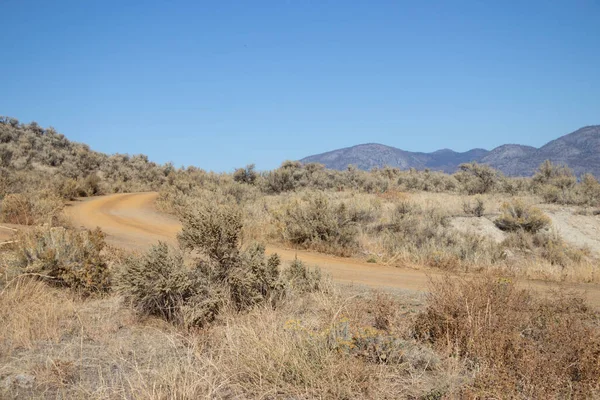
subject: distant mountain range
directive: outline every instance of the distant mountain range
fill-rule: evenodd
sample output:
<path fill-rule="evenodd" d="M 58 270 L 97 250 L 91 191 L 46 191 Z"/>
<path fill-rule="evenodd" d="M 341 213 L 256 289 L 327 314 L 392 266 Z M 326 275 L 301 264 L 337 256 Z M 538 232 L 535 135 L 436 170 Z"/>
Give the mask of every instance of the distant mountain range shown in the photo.
<path fill-rule="evenodd" d="M 508 176 L 531 176 L 542 162 L 548 159 L 554 163 L 565 164 L 574 170 L 577 176 L 589 172 L 600 178 L 600 125 L 585 127 L 550 142 L 539 148 L 515 144 L 508 144 L 497 147 L 491 151 L 477 148 L 461 153 L 448 149 L 439 150 L 431 153 L 411 152 L 380 144 L 364 144 L 332 151 L 307 157 L 299 161 L 306 163 L 316 162 L 323 164 L 328 168 L 341 170 L 352 164 L 361 169 L 368 170 L 372 168 L 388 166 L 403 169 L 415 168 L 421 170 L 426 168 L 451 173 L 455 172 L 460 164 L 473 161 L 489 165 L 501 171 Z"/>

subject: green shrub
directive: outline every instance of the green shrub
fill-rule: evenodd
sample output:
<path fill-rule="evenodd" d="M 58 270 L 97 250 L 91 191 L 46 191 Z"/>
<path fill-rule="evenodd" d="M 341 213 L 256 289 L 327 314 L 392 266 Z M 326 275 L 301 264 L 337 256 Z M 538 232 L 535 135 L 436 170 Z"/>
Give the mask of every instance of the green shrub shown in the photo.
<path fill-rule="evenodd" d="M 551 221 L 541 210 L 536 207 L 525 205 L 521 200 L 515 200 L 503 204 L 501 209 L 502 213 L 495 221 L 496 226 L 501 229 L 507 231 L 525 230 L 525 231 L 534 233 L 546 228 L 550 225 Z"/>
<path fill-rule="evenodd" d="M 110 271 L 101 253 L 105 245 L 103 232 L 99 229 L 92 231 L 74 231 L 60 227 L 52 228 L 45 227 L 34 229 L 20 234 L 16 247 L 17 265 L 23 273 L 33 274 L 46 280 L 50 283 L 69 287 L 84 295 L 102 292 L 107 292 L 110 288 Z"/>

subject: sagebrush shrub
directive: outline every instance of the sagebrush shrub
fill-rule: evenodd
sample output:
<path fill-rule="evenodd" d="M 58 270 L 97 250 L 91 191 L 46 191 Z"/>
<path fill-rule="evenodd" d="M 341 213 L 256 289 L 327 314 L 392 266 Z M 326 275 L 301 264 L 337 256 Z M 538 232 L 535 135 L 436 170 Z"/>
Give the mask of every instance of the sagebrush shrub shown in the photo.
<path fill-rule="evenodd" d="M 297 258 L 291 262 L 288 268 L 283 271 L 284 280 L 292 289 L 301 293 L 315 292 L 321 289 L 322 285 L 322 277 L 320 268 L 311 269 L 305 265 L 302 261 Z"/>
<path fill-rule="evenodd" d="M 53 228 L 41 227 L 26 232 L 19 235 L 16 247 L 17 265 L 24 273 L 34 274 L 46 280 L 50 283 L 67 286 L 85 295 L 102 292 L 107 292 L 110 288 L 110 271 L 101 253 L 105 246 L 104 233 L 99 229 L 92 231 L 76 231 L 59 227 Z"/>
<path fill-rule="evenodd" d="M 205 198 L 188 205 L 182 212 L 183 227 L 178 237 L 182 248 L 191 251 L 192 256 L 187 266 L 182 254 L 163 243 L 153 247 L 145 256 L 131 258 L 117 277 L 119 291 L 144 313 L 160 316 L 168 320 L 188 327 L 205 325 L 215 319 L 225 306 L 241 312 L 259 304 L 275 305 L 283 295 L 284 287 L 279 276 L 280 259 L 276 254 L 266 257 L 264 245 L 254 244 L 243 250 L 240 245 L 241 229 L 241 211 L 237 205 L 224 203 L 218 199 Z"/>
<path fill-rule="evenodd" d="M 252 185 L 255 184 L 257 179 L 259 175 L 255 170 L 255 164 L 250 164 L 243 168 L 236 169 L 233 175 L 233 180 L 237 182 L 248 184 Z"/>
<path fill-rule="evenodd" d="M 116 289 L 142 313 L 161 317 L 169 321 L 186 325 L 201 325 L 213 321 L 224 301 L 223 294 L 211 287 L 208 279 L 197 271 L 186 266 L 182 254 L 161 241 L 140 257 L 130 256 L 116 275 L 115 282 Z"/>
<path fill-rule="evenodd" d="M 577 204 L 582 202 L 582 200 L 577 192 L 577 178 L 571 169 L 564 165 L 557 165 L 553 164 L 547 159 L 538 169 L 532 180 L 534 186 L 534 190 L 542 196 L 546 202 L 552 203 L 569 204 Z"/>
<path fill-rule="evenodd" d="M 497 184 L 499 179 L 499 172 L 486 165 L 474 162 L 470 163 L 466 163 L 459 166 L 459 172 L 455 173 L 455 178 L 459 181 L 463 188 L 469 195 L 478 194 L 482 194 L 491 192 Z"/>
<path fill-rule="evenodd" d="M 239 251 L 238 247 L 241 236 L 242 216 L 241 210 L 238 206 L 230 204 L 220 204 L 214 199 L 207 198 L 190 205 L 181 214 L 182 229 L 178 236 L 179 242 L 183 249 L 197 250 L 201 251 L 209 257 L 219 263 L 226 263 L 236 260 Z"/>
<path fill-rule="evenodd" d="M 525 230 L 525 231 L 534 233 L 546 228 L 550 225 L 551 221 L 549 217 L 544 214 L 539 208 L 527 205 L 518 199 L 513 201 L 504 203 L 501 208 L 501 214 L 495 221 L 496 226 L 501 229 L 507 231 Z"/>
<path fill-rule="evenodd" d="M 6 195 L 0 204 L 0 221 L 8 223 L 24 225 L 39 225 L 43 224 L 56 225 L 60 218 L 60 214 L 64 207 L 63 199 L 50 190 L 40 190 L 32 193 L 15 193 Z"/>
<path fill-rule="evenodd" d="M 341 255 L 349 255 L 354 251 L 357 245 L 356 239 L 358 232 L 356 225 L 349 213 L 348 207 L 343 203 L 336 205 L 332 204 L 324 194 L 318 193 L 309 195 L 306 201 L 292 201 L 287 205 L 281 218 L 283 223 L 283 233 L 284 239 L 298 246 L 337 253 Z"/>

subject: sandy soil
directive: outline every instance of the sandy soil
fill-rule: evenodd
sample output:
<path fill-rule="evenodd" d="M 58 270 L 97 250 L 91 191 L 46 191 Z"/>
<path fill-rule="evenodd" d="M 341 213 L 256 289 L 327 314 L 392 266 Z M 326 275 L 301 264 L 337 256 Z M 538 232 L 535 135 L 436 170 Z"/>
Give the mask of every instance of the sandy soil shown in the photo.
<path fill-rule="evenodd" d="M 568 207 L 549 205 L 542 206 L 542 210 L 551 218 L 553 227 L 563 239 L 578 247 L 586 247 L 597 256 L 600 256 L 600 215 L 578 215 L 573 207 Z"/>
<path fill-rule="evenodd" d="M 467 233 L 475 233 L 489 238 L 497 243 L 501 242 L 505 239 L 506 235 L 504 232 L 497 228 L 493 221 L 487 217 L 484 216 L 480 217 L 454 217 L 451 222 L 453 228 L 459 231 Z"/>
<path fill-rule="evenodd" d="M 153 206 L 157 193 L 135 193 L 110 195 L 74 202 L 69 206 L 67 211 L 75 225 L 87 228 L 101 227 L 107 234 L 109 243 L 131 250 L 143 250 L 160 240 L 175 244 L 176 234 L 181 228 L 176 218 L 157 212 Z M 317 265 L 338 282 L 378 288 L 387 288 L 396 290 L 425 291 L 431 278 L 438 278 L 443 275 L 435 272 L 385 266 L 376 264 L 366 263 L 356 259 L 342 258 L 306 251 L 294 250 L 269 245 L 266 250 L 270 253 L 276 252 L 281 256 L 284 262 L 293 260 L 296 256 L 310 265 Z M 538 291 L 547 292 L 561 288 L 581 292 L 594 306 L 600 306 L 600 286 L 591 284 L 559 284 L 536 281 L 520 281 L 519 284 Z"/>

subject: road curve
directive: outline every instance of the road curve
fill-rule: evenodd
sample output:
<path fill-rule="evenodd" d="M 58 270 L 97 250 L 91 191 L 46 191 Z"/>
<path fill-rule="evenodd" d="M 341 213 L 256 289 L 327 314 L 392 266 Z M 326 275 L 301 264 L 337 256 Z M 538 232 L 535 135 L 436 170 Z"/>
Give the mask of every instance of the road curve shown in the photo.
<path fill-rule="evenodd" d="M 91 229 L 99 226 L 107 235 L 107 241 L 116 246 L 131 250 L 143 251 L 160 240 L 173 244 L 176 244 L 176 235 L 182 226 L 174 217 L 158 212 L 153 205 L 158 193 L 140 193 L 118 194 L 91 198 L 73 202 L 67 208 L 67 212 L 75 226 Z M 331 276 L 335 281 L 379 288 L 399 289 L 413 291 L 425 291 L 431 278 L 440 277 L 439 273 L 367 263 L 355 259 L 338 257 L 306 251 L 288 249 L 274 246 L 267 246 L 267 253 L 278 253 L 284 262 L 293 260 L 296 256 L 309 265 L 317 265 Z M 580 292 L 596 307 L 600 307 L 600 286 L 591 284 L 558 284 L 536 281 L 521 281 L 519 285 L 529 287 L 535 290 L 546 292 L 560 287 Z"/>

